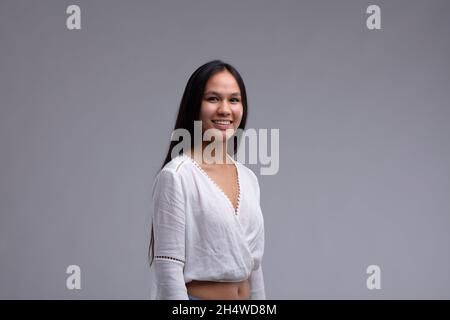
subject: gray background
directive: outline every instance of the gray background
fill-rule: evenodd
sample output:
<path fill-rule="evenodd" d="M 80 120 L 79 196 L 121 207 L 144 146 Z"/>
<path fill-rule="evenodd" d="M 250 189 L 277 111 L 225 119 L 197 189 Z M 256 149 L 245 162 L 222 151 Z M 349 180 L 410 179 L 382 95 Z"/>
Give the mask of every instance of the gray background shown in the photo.
<path fill-rule="evenodd" d="M 450 298 L 450 196 L 450 103 L 450 1 L 437 1 L 210 1 L 189 0 L 169 1 L 36 1 L 0 0 L 0 298 L 60 298 L 64 299 L 143 298 L 149 297 L 149 269 L 146 262 L 151 206 L 150 191 L 154 176 L 165 155 L 181 95 L 189 75 L 202 63 L 218 57 L 236 65 L 247 84 L 250 105 L 249 128 L 280 128 L 280 172 L 274 176 L 259 176 L 266 230 L 266 249 L 263 261 L 268 299 L 309 299 Z M 365 27 L 367 5 L 378 4 L 381 8 L 382 31 L 370 31 Z M 66 7 L 71 4 L 81 5 L 82 31 L 66 30 Z M 382 290 L 366 289 L 366 266 L 374 264 L 382 267 Z M 66 290 L 66 269 L 71 263 L 81 266 L 81 290 Z"/>

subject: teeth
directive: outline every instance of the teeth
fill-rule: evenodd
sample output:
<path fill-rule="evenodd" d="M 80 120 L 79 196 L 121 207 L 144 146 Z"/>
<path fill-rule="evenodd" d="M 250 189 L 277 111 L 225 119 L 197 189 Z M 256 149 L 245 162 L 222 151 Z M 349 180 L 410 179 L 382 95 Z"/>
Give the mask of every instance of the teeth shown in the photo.
<path fill-rule="evenodd" d="M 219 124 L 224 124 L 226 125 L 231 123 L 231 121 L 225 120 L 215 120 L 212 122 Z"/>

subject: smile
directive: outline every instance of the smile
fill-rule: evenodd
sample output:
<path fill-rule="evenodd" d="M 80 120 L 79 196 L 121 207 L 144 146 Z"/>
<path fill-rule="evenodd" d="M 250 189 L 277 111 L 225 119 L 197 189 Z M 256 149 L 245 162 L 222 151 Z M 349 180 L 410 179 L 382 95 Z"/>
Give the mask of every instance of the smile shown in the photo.
<path fill-rule="evenodd" d="M 217 124 L 222 124 L 227 125 L 232 123 L 232 121 L 230 120 L 213 120 L 211 121 Z"/>
<path fill-rule="evenodd" d="M 213 124 L 214 122 L 214 127 L 220 130 L 225 130 L 231 127 L 231 125 L 233 121 L 229 120 L 212 120 Z"/>

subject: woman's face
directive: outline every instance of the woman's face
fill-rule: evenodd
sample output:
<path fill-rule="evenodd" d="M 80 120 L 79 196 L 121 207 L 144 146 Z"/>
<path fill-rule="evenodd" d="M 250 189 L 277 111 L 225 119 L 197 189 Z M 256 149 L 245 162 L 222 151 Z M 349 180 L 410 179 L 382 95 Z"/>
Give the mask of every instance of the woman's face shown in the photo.
<path fill-rule="evenodd" d="M 243 108 L 241 98 L 241 93 L 237 81 L 229 71 L 225 70 L 217 73 L 210 77 L 206 85 L 201 105 L 200 115 L 200 119 L 202 122 L 202 128 L 203 132 L 208 129 L 212 129 L 217 130 L 221 133 L 222 141 L 225 141 L 231 137 L 240 125 L 243 113 Z"/>

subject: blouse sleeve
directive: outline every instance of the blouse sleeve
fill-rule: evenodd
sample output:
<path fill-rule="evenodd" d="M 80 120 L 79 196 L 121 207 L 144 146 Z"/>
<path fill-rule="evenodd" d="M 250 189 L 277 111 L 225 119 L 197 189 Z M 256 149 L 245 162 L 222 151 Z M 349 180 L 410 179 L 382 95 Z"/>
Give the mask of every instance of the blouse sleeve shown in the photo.
<path fill-rule="evenodd" d="M 262 262 L 260 261 L 258 268 L 252 271 L 250 275 L 251 296 L 250 297 L 251 300 L 265 300 L 266 298 L 264 280 L 263 270 L 262 266 Z M 259 182 L 257 176 L 252 172 L 251 172 L 254 179 L 256 195 L 258 206 L 260 203 L 260 191 Z M 264 249 L 264 231 L 261 240 L 261 245 Z"/>
<path fill-rule="evenodd" d="M 187 289 L 185 285 L 183 272 L 185 260 L 185 222 L 184 199 L 180 181 L 177 172 L 169 169 L 163 169 L 158 175 L 153 186 L 153 192 L 152 196 L 153 200 L 154 260 L 157 293 L 155 298 L 163 300 L 188 300 Z"/>
<path fill-rule="evenodd" d="M 250 276 L 250 280 L 251 292 L 250 300 L 264 300 L 266 299 L 264 282 L 264 278 L 263 273 L 262 266 L 260 263 L 260 266 L 255 270 L 253 270 Z"/>

